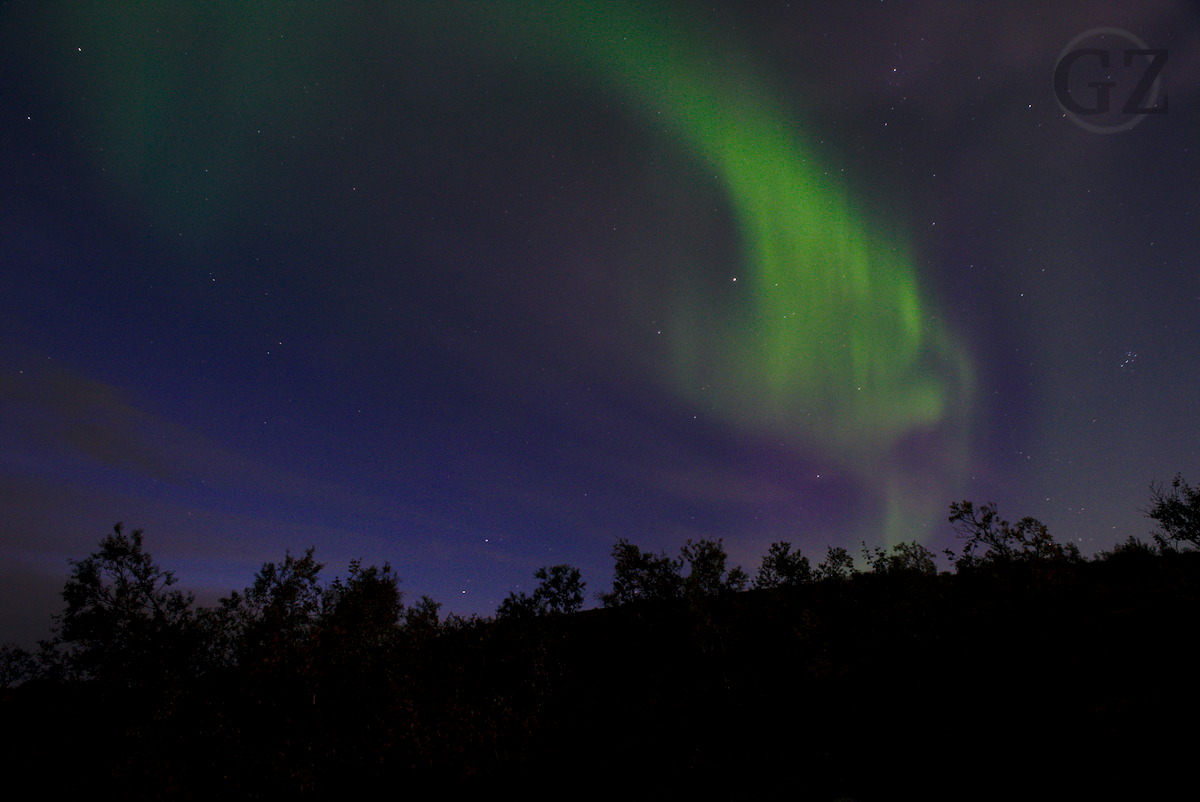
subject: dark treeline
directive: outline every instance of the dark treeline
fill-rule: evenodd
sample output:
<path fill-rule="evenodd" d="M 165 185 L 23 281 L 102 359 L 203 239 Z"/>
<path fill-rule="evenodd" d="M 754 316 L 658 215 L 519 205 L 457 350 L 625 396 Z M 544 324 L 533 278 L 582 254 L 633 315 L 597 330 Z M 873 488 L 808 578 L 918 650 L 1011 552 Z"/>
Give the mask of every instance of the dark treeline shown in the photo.
<path fill-rule="evenodd" d="M 564 564 L 538 569 L 534 592 L 509 594 L 492 618 L 445 616 L 428 596 L 406 604 L 394 569 L 352 563 L 348 575 L 323 584 L 313 550 L 262 566 L 251 585 L 201 609 L 147 553 L 141 532 L 115 527 L 92 555 L 72 563 L 53 637 L 33 652 L 6 646 L 0 656 L 0 704 L 11 765 L 57 797 L 85 793 L 120 799 L 326 799 L 376 791 L 456 798 L 509 790 L 527 797 L 761 799 L 1012 798 L 1110 798 L 1132 782 L 1139 798 L 1185 777 L 1200 741 L 1194 733 L 1200 702 L 1194 634 L 1200 605 L 1200 492 L 1178 478 L 1168 487 L 1154 487 L 1147 514 L 1159 527 L 1150 543 L 1132 538 L 1088 560 L 1031 517 L 1010 524 L 990 504 L 954 503 L 949 508 L 962 548 L 946 553 L 956 570 L 939 572 L 933 553 L 916 542 L 852 554 L 831 547 L 816 564 L 787 543 L 772 544 L 754 576 L 729 563 L 720 540 L 688 541 L 677 556 L 645 552 L 624 538 L 614 544 L 614 577 L 600 609 L 584 610 L 585 584 L 578 570 Z"/>

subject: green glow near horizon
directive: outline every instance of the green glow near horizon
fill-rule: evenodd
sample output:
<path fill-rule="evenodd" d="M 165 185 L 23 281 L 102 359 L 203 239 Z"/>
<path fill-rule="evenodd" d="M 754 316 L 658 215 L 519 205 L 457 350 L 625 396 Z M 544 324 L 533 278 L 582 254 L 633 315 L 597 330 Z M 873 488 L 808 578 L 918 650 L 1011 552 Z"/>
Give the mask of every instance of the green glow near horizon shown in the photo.
<path fill-rule="evenodd" d="M 678 6 L 607 2 L 420 4 L 379 10 L 372 23 L 402 39 L 426 41 L 442 35 L 470 48 L 461 57 L 502 70 L 515 51 L 573 82 L 588 78 L 630 99 L 648 121 L 715 173 L 726 194 L 741 237 L 743 261 L 729 272 L 739 279 L 722 298 L 706 297 L 694 286 L 684 286 L 669 312 L 668 349 L 659 380 L 679 398 L 729 424 L 817 451 L 858 476 L 883 499 L 882 526 L 889 540 L 911 538 L 943 509 L 965 464 L 972 383 L 969 355 L 932 312 L 908 247 L 893 231 L 882 232 L 853 206 L 836 173 L 806 142 L 803 127 L 751 52 Z M 321 112 L 334 96 L 321 54 L 347 39 L 348 13 L 334 4 L 286 5 L 286 15 L 255 11 L 240 3 L 216 3 L 201 10 L 127 5 L 121 15 L 98 3 L 62 16 L 63 25 L 84 32 L 102 27 L 107 48 L 81 77 L 106 99 L 95 112 L 97 129 L 108 147 L 97 157 L 128 196 L 200 235 L 225 227 L 240 206 L 244 154 L 256 152 L 255 128 L 241 123 L 248 109 L 282 130 Z M 182 92 L 184 67 L 162 54 L 160 30 L 191 31 L 216 30 L 220 57 L 188 68 L 206 80 L 201 100 Z M 901 467 L 906 441 L 935 437 L 934 458 Z"/>
<path fill-rule="evenodd" d="M 804 143 L 800 123 L 792 119 L 762 71 L 696 26 L 630 5 L 586 5 L 541 19 L 568 57 L 582 57 L 719 174 L 742 236 L 744 257 L 736 290 L 749 296 L 721 305 L 694 296 L 676 306 L 671 328 L 671 384 L 679 394 L 750 430 L 777 434 L 831 453 L 882 491 L 886 509 L 882 523 L 887 540 L 912 539 L 946 501 L 929 497 L 954 482 L 965 457 L 967 407 L 971 382 L 968 355 L 937 322 L 919 288 L 917 272 L 905 243 L 871 231 L 871 225 L 851 207 L 845 190 Z M 909 436 L 940 432 L 942 465 L 921 465 L 919 473 L 940 486 L 928 488 L 893 462 L 894 451 Z"/>

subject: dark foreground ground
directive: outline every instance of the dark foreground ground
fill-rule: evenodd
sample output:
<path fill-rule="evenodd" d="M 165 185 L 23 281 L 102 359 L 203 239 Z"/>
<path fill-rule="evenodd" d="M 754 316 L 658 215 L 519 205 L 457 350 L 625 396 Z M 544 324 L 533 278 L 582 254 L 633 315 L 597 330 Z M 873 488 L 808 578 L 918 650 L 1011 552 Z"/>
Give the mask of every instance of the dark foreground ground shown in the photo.
<path fill-rule="evenodd" d="M 526 799 L 1022 799 L 1173 798 L 1194 786 L 1200 689 L 1197 624 L 1200 619 L 1200 554 L 1177 554 L 1071 565 L 1022 566 L 952 575 L 865 575 L 782 590 L 738 593 L 697 603 L 641 604 L 524 621 L 474 621 L 400 639 L 372 654 L 310 648 L 226 670 L 167 676 L 135 687 L 44 678 L 3 693 L 1 708 L 9 782 L 23 776 L 48 798 L 196 799 L 475 798 L 511 793 Z"/>

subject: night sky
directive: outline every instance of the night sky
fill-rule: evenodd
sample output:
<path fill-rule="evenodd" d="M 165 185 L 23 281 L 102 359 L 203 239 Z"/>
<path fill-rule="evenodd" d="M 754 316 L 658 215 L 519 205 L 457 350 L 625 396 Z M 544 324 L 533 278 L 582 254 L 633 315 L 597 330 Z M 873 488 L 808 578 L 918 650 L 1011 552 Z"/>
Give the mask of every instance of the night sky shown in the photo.
<path fill-rule="evenodd" d="M 530 588 L 536 567 L 567 562 L 582 569 L 590 598 L 608 587 L 615 538 L 675 553 L 687 538 L 718 538 L 752 574 L 770 541 L 789 540 L 810 555 L 916 539 L 939 551 L 955 540 L 944 518 L 951 500 L 996 501 L 1005 517 L 1035 516 L 1088 555 L 1151 529 L 1143 514 L 1150 482 L 1200 476 L 1200 10 L 1196 2 L 839 2 L 599 3 L 2 3 L 0 17 L 0 639 L 26 643 L 47 633 L 71 559 L 85 557 L 117 520 L 146 530 L 147 549 L 205 603 L 249 584 L 261 564 L 314 545 L 329 580 L 354 560 L 396 566 L 409 599 L 428 593 L 448 612 L 490 614 L 509 591 Z M 1112 109 L 1079 126 L 1055 98 L 1054 69 L 1069 42 L 1094 28 L 1117 28 L 1168 54 L 1148 115 L 1118 112 L 1147 68 L 1145 56 L 1122 66 L 1123 37 L 1098 33 L 1077 45 L 1111 51 L 1110 68 L 1081 59 L 1069 79 L 1072 99 L 1094 106 L 1097 80 L 1113 82 Z"/>

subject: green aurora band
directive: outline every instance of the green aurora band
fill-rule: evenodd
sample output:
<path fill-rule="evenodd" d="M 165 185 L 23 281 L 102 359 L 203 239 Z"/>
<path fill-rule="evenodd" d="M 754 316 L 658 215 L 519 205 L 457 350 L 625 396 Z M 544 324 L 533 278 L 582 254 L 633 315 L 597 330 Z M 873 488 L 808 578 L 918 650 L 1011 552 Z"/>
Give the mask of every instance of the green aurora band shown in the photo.
<path fill-rule="evenodd" d="M 751 295 L 734 309 L 715 308 L 695 296 L 675 309 L 671 328 L 671 381 L 676 393 L 748 430 L 776 435 L 835 456 L 847 468 L 881 491 L 885 506 L 881 528 L 887 542 L 917 538 L 942 509 L 965 467 L 971 374 L 967 351 L 937 321 L 919 288 L 916 268 L 905 244 L 874 232 L 852 209 L 845 190 L 805 144 L 763 70 L 755 70 L 746 49 L 735 49 L 679 16 L 630 4 L 583 4 L 564 10 L 535 3 L 521 19 L 538 19 L 547 41 L 564 58 L 583 58 L 720 176 L 741 232 L 744 254 L 739 288 Z M 902 453 L 906 443 L 934 436 L 937 448 L 921 450 L 919 465 Z M 880 522 L 874 520 L 863 533 L 878 538 Z"/>
<path fill-rule="evenodd" d="M 483 59 L 500 71 L 515 52 L 577 82 L 581 75 L 629 99 L 649 121 L 719 176 L 740 232 L 744 261 L 737 271 L 737 301 L 708 299 L 685 287 L 670 312 L 668 357 L 660 378 L 672 392 L 694 407 L 753 434 L 766 435 L 825 455 L 877 493 L 882 505 L 861 534 L 890 542 L 919 538 L 956 491 L 967 462 L 972 375 L 968 353 L 930 310 L 908 248 L 899 237 L 878 234 L 851 206 L 846 191 L 801 137 L 801 128 L 751 52 L 678 7 L 632 3 L 433 3 L 351 10 L 341 4 L 260 4 L 208 3 L 202 9 L 182 4 L 73 4 L 54 22 L 68 31 L 89 31 L 103 49 L 89 71 L 72 77 L 102 99 L 92 118 L 106 146 L 96 157 L 121 190 L 156 215 L 173 215 L 172 226 L 202 233 L 230 223 L 242 206 L 243 154 L 258 147 L 240 122 L 251 110 L 278 127 L 296 125 L 333 101 L 321 81 L 330 47 L 352 48 L 351 21 L 369 13 L 403 39 L 449 36 L 461 44 L 463 21 L 490 35 L 463 58 Z M 162 40 L 187 36 L 214 54 L 185 68 L 162 49 Z M 206 97 L 193 100 L 183 88 L 199 71 L 209 83 Z M 195 164 L 211 165 L 212 175 L 182 183 L 178 176 L 196 173 Z"/>

